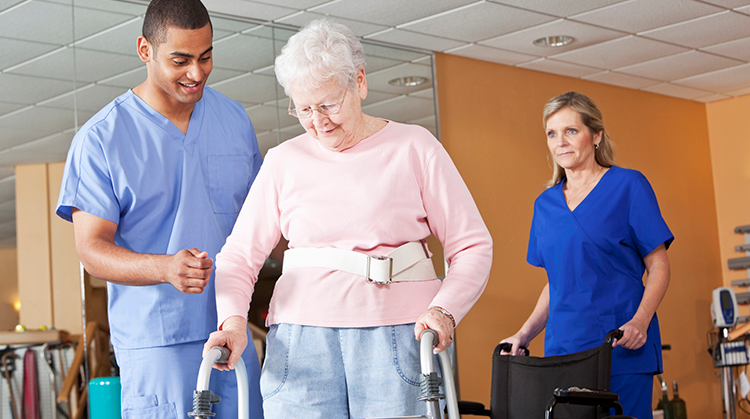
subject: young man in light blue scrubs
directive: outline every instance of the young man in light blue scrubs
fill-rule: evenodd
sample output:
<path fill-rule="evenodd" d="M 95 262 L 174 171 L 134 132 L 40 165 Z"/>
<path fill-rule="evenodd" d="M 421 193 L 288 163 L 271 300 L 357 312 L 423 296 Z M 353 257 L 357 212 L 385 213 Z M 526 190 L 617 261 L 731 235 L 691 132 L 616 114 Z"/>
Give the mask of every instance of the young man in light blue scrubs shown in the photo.
<path fill-rule="evenodd" d="M 117 98 L 88 121 L 75 136 L 68 155 L 57 210 L 58 216 L 73 222 L 77 252 L 88 273 L 108 281 L 108 309 L 111 337 L 122 376 L 122 418 L 184 418 L 192 408 L 192 393 L 195 389 L 203 345 L 217 324 L 213 275 L 213 259 L 230 233 L 246 195 L 262 161 L 252 126 L 242 106 L 205 86 L 212 67 L 212 27 L 208 13 L 199 0 L 154 0 L 148 7 L 137 46 L 138 56 L 147 64 L 147 80 Z M 210 388 L 223 399 L 213 410 L 218 417 L 237 418 L 236 373 L 214 371 Z M 262 418 L 259 385 L 259 362 L 252 344 L 243 353 L 249 376 L 251 417 Z"/>

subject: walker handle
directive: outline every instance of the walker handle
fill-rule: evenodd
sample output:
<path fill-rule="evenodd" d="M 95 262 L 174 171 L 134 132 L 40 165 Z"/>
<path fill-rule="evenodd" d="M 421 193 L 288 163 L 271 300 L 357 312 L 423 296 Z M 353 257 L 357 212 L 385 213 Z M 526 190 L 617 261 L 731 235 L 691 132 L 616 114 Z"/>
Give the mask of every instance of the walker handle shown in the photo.
<path fill-rule="evenodd" d="M 216 349 L 220 351 L 220 354 L 218 359 L 213 362 L 221 364 L 226 364 L 228 361 L 231 351 L 226 347 L 215 346 L 210 349 Z"/>

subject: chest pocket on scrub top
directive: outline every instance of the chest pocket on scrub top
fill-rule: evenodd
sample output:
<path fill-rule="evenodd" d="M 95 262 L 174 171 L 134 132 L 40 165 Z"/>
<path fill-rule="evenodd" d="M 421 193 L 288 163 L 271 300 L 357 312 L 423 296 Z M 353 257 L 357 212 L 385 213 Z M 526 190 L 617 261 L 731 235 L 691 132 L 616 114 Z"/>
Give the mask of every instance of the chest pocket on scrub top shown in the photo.
<path fill-rule="evenodd" d="M 237 214 L 240 210 L 248 191 L 253 162 L 249 157 L 243 156 L 208 156 L 208 162 L 209 194 L 213 211 L 216 214 Z"/>

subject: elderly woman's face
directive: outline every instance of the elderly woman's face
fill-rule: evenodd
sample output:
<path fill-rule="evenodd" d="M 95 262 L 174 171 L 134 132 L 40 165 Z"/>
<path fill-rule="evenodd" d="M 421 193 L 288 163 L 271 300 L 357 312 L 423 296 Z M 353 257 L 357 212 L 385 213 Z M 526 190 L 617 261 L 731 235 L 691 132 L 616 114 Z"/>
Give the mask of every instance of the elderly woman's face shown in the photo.
<path fill-rule="evenodd" d="M 566 107 L 551 115 L 546 121 L 546 131 L 548 147 L 557 164 L 567 170 L 574 170 L 584 168 L 588 168 L 590 164 L 595 164 L 595 145 L 601 141 L 601 132 L 592 135 L 590 130 L 583 122 L 579 113 L 571 107 Z"/>
<path fill-rule="evenodd" d="M 362 139 L 363 125 L 363 115 L 361 109 L 361 99 L 362 83 L 358 83 L 358 89 L 347 90 L 339 86 L 334 81 L 330 81 L 320 89 L 311 92 L 290 88 L 294 109 L 312 109 L 312 114 L 307 118 L 299 118 L 300 122 L 307 132 L 321 143 L 326 148 L 333 151 L 342 151 L 353 146 Z M 340 103 L 340 108 L 334 113 L 320 111 L 329 107 L 320 105 L 335 105 Z"/>

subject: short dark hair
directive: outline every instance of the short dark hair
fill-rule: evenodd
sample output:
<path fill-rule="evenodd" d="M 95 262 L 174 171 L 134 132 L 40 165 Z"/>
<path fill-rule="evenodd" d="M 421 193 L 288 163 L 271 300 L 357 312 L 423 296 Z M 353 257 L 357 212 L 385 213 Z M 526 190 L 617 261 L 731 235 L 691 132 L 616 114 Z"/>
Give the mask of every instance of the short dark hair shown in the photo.
<path fill-rule="evenodd" d="M 142 34 L 148 42 L 155 46 L 166 42 L 166 35 L 168 27 L 173 27 L 181 29 L 199 29 L 211 24 L 210 17 L 207 10 L 200 0 L 153 0 L 149 5 L 146 12 L 143 23 Z"/>

